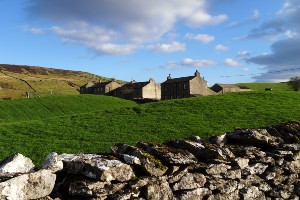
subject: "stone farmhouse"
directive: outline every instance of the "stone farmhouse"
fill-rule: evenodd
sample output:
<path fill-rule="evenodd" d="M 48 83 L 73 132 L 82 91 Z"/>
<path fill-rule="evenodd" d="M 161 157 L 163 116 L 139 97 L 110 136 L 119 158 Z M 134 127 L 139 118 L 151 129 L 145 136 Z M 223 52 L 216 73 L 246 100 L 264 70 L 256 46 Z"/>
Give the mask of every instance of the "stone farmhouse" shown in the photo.
<path fill-rule="evenodd" d="M 242 87 L 232 84 L 220 84 L 218 83 L 214 85 L 211 87 L 211 91 L 212 90 L 218 94 L 222 94 L 235 92 L 250 91 L 250 89 L 246 87 L 242 86 L 244 87 Z"/>
<path fill-rule="evenodd" d="M 136 100 L 165 100 L 185 98 L 193 97 L 198 96 L 203 96 L 236 92 L 251 91 L 249 88 L 243 86 L 239 86 L 232 84 L 220 84 L 218 83 L 209 88 L 206 80 L 200 76 L 200 73 L 197 69 L 194 76 L 190 76 L 177 78 L 172 78 L 171 75 L 168 76 L 166 81 L 160 84 L 161 86 L 157 85 L 152 77 L 149 81 L 144 82 L 140 82 L 132 81 L 122 86 L 114 80 L 106 82 L 90 82 L 80 87 L 80 94 L 89 94 L 108 95 L 117 97 L 125 99 Z"/>
<path fill-rule="evenodd" d="M 108 95 L 113 92 L 113 91 L 121 86 L 120 84 L 113 80 L 111 81 L 105 82 L 101 82 L 101 81 L 96 83 L 94 82 L 90 82 L 80 87 L 80 93 L 83 94 L 91 94 Z"/>
<path fill-rule="evenodd" d="M 151 78 L 149 81 L 145 82 L 139 82 L 131 81 L 131 82 L 120 87 L 115 90 L 114 90 L 112 95 L 121 98 L 134 100 L 132 99 L 147 99 L 160 100 L 161 98 L 161 91 L 160 86 L 156 84 L 154 80 Z"/>
<path fill-rule="evenodd" d="M 166 81 L 161 84 L 161 99 L 164 100 L 175 99 L 191 97 L 198 96 L 215 95 L 213 94 L 217 94 L 209 88 L 208 89 L 207 82 L 200 76 L 200 72 L 196 71 L 194 75 L 194 76 L 183 77 L 179 78 L 171 78 L 171 75 L 168 76 Z"/>

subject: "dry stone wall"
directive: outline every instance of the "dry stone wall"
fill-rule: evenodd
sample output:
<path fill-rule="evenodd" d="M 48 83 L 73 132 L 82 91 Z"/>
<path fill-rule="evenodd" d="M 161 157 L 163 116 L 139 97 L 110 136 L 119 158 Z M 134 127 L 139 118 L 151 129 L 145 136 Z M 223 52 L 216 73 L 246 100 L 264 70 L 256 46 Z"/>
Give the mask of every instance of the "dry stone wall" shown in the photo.
<path fill-rule="evenodd" d="M 62 154 L 52 153 L 47 156 L 41 168 L 36 171 L 31 160 L 20 154 L 14 155 L 0 162 L 0 199 L 38 199 L 42 200 L 61 199 L 114 199 L 118 200 L 135 199 L 164 199 L 193 200 L 206 199 L 210 200 L 223 199 L 299 199 L 300 193 L 300 181 L 299 177 L 300 169 L 300 122 L 291 122 L 257 129 L 240 129 L 204 140 L 197 136 L 167 141 L 162 144 L 153 144 L 141 141 L 134 146 L 123 144 L 117 144 L 111 148 L 111 152 L 104 154 Z"/>

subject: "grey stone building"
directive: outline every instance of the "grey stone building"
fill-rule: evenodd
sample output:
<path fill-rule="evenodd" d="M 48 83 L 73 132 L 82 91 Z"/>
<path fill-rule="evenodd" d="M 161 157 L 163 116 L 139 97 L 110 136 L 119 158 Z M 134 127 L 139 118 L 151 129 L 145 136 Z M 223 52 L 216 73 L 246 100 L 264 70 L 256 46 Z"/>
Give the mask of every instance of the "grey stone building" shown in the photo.
<path fill-rule="evenodd" d="M 86 84 L 85 85 L 80 87 L 80 94 L 93 94 L 106 95 L 110 95 L 113 91 L 121 86 L 120 84 L 113 80 L 112 81 L 104 82 L 90 82 Z"/>
<path fill-rule="evenodd" d="M 159 100 L 161 97 L 161 90 L 159 85 L 157 85 L 153 79 L 148 80 L 150 81 L 144 82 L 138 82 L 132 81 L 129 83 L 124 85 L 119 88 L 118 88 L 113 92 L 113 96 L 116 96 L 120 98 L 129 99 L 148 99 Z"/>
<path fill-rule="evenodd" d="M 211 87 L 211 91 L 212 90 L 217 93 L 220 94 L 230 93 L 234 92 L 251 91 L 250 89 L 244 86 L 240 86 L 232 84 L 220 84 L 218 83 L 214 85 Z"/>
<path fill-rule="evenodd" d="M 161 99 L 164 100 L 173 99 L 186 98 L 196 96 L 201 96 L 212 95 L 216 93 L 209 88 L 208 89 L 207 82 L 200 76 L 200 72 L 196 71 L 194 75 L 194 76 L 183 77 L 179 78 L 172 78 L 171 75 L 168 76 L 166 81 L 161 84 Z"/>

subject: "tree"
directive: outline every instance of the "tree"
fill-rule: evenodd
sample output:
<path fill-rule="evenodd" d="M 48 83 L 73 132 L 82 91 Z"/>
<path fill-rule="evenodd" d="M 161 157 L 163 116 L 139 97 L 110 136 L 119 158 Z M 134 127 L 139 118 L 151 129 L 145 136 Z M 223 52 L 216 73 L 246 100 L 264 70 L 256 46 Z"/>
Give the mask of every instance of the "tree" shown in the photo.
<path fill-rule="evenodd" d="M 293 76 L 295 77 L 291 77 L 289 82 L 288 83 L 289 87 L 293 90 L 295 91 L 299 91 L 300 89 L 300 76 Z"/>

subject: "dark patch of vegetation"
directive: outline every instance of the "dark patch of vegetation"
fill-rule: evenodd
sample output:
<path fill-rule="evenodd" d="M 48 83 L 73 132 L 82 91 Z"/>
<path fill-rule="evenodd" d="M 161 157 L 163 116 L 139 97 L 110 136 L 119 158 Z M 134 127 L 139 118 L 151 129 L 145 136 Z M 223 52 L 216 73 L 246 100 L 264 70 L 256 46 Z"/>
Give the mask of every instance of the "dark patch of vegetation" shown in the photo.
<path fill-rule="evenodd" d="M 300 91 L 300 77 L 298 76 L 293 76 L 295 77 L 291 77 L 289 82 L 288 83 L 289 87 L 294 91 Z"/>

